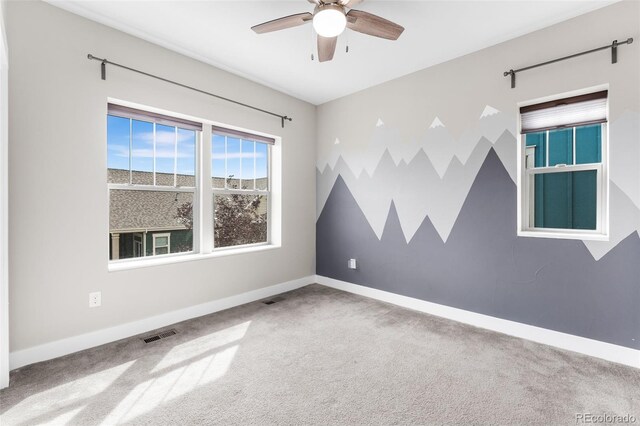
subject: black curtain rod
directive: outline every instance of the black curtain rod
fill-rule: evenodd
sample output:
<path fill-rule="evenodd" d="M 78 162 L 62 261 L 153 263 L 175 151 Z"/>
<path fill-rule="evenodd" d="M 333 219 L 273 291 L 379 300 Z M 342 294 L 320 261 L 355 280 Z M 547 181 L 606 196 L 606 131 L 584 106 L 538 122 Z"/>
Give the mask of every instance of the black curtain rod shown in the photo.
<path fill-rule="evenodd" d="M 279 114 L 256 107 L 205 91 L 174 81 L 152 74 L 116 63 L 103 58 L 96 57 L 89 53 L 86 57 L 90 60 L 101 61 L 101 79 L 106 81 L 106 65 L 108 64 L 159 80 L 185 88 L 232 103 L 280 118 L 282 127 L 284 127 L 285 120 L 292 121 L 292 118 L 287 116 Z"/>
<path fill-rule="evenodd" d="M 515 88 L 516 73 L 547 65 L 565 60 L 606 49 L 611 49 L 611 58 L 612 64 L 617 63 L 617 48 L 619 45 L 630 44 L 633 42 L 633 38 L 629 38 L 626 40 L 619 43 L 616 39 L 609 45 L 604 46 L 567 56 L 536 64 L 518 69 L 514 70 L 512 69 L 503 73 L 504 76 L 511 76 L 511 88 Z"/>

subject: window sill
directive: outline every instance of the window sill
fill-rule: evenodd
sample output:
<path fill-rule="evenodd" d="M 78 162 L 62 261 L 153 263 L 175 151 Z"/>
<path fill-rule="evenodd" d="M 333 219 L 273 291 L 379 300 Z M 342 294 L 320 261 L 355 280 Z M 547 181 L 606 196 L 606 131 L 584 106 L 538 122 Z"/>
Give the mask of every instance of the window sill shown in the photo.
<path fill-rule="evenodd" d="M 281 248 L 281 245 L 269 244 L 259 244 L 261 245 L 239 247 L 237 248 L 225 248 L 217 249 L 213 252 L 204 254 L 200 253 L 193 253 L 169 255 L 160 257 L 151 257 L 140 259 L 132 259 L 110 262 L 108 264 L 108 271 L 112 272 L 165 265 L 193 261 L 222 257 L 252 253 L 277 249 Z"/>
<path fill-rule="evenodd" d="M 520 237 L 548 238 L 555 239 L 565 239 L 589 241 L 609 241 L 609 236 L 606 234 L 582 232 L 575 232 L 558 231 L 558 232 L 546 230 L 542 231 L 519 230 L 517 234 Z"/>

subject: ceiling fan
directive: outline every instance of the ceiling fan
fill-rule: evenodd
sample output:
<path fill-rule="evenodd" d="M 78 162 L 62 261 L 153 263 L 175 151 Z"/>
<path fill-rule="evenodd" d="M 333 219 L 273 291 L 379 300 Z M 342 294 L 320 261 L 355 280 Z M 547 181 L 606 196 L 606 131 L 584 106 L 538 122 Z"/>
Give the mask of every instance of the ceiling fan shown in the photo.
<path fill-rule="evenodd" d="M 402 26 L 378 16 L 363 11 L 352 9 L 364 0 L 307 0 L 316 5 L 312 14 L 308 12 L 291 15 L 262 23 L 251 28 L 255 33 L 260 34 L 290 28 L 313 22 L 313 27 L 318 35 L 317 39 L 318 57 L 320 62 L 329 61 L 333 58 L 336 47 L 337 38 L 346 28 L 369 35 L 391 40 L 397 40 L 404 30 Z"/>

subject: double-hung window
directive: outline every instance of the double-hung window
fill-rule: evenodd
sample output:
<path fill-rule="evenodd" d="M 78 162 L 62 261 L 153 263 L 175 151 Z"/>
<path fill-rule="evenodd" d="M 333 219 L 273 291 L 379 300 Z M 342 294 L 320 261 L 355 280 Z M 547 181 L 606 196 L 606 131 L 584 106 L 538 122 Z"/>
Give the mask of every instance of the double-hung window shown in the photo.
<path fill-rule="evenodd" d="M 270 183 L 269 175 L 271 146 L 276 142 L 271 138 L 213 126 L 212 131 L 211 146 L 212 196 L 214 215 L 214 248 L 219 248 L 242 245 L 266 244 L 269 240 Z"/>
<path fill-rule="evenodd" d="M 272 155 L 275 138 L 243 131 L 221 127 L 203 119 L 186 119 L 109 103 L 107 119 L 107 169 L 109 201 L 109 261 L 119 263 L 114 269 L 125 268 L 133 264 L 129 260 L 148 257 L 163 258 L 178 254 L 209 255 L 232 248 L 255 250 L 254 246 L 271 245 L 272 217 L 279 217 L 279 209 L 272 215 Z"/>
<path fill-rule="evenodd" d="M 193 251 L 194 234 L 192 213 L 196 189 L 196 145 L 202 129 L 202 123 L 190 121 L 109 103 L 107 121 L 107 169 L 109 196 L 109 259 L 114 260 L 138 257 L 154 256 Z"/>
<path fill-rule="evenodd" d="M 519 150 L 520 154 L 520 235 L 568 238 L 597 239 L 606 238 L 607 230 L 606 190 L 607 186 L 606 156 L 607 152 L 607 90 L 593 93 L 525 106 L 520 109 L 520 121 L 521 133 Z"/>

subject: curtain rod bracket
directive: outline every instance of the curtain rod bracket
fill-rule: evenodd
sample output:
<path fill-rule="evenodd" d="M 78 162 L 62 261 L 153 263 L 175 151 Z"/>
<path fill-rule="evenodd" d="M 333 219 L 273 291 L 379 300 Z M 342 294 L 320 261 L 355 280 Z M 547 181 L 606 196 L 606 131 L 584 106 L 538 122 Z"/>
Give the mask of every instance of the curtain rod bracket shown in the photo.
<path fill-rule="evenodd" d="M 281 117 L 281 125 L 283 129 L 285 126 L 285 120 L 292 121 L 292 118 L 285 115 Z"/>
<path fill-rule="evenodd" d="M 515 88 L 515 83 L 516 79 L 515 76 L 515 71 L 512 69 L 508 71 L 506 71 L 502 74 L 506 77 L 507 76 L 511 76 L 511 88 Z"/>

